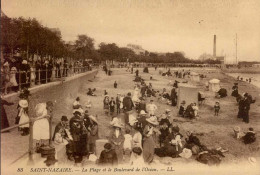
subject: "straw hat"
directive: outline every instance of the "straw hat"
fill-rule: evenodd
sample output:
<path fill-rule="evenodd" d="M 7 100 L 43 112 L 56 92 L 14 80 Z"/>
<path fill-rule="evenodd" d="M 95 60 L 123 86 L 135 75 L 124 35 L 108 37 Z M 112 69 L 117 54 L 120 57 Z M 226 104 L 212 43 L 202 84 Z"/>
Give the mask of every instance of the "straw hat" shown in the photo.
<path fill-rule="evenodd" d="M 165 112 L 170 112 L 171 110 L 170 109 L 166 109 Z"/>
<path fill-rule="evenodd" d="M 144 115 L 147 114 L 144 110 L 141 110 L 140 115 Z"/>
<path fill-rule="evenodd" d="M 233 129 L 234 131 L 239 132 L 240 132 L 240 127 L 239 126 L 235 126 Z"/>
<path fill-rule="evenodd" d="M 249 157 L 248 160 L 250 164 L 255 165 L 256 165 L 257 161 L 254 157 Z"/>
<path fill-rule="evenodd" d="M 113 127 L 122 128 L 123 128 L 122 124 L 118 122 L 117 122 L 113 124 Z"/>
<path fill-rule="evenodd" d="M 40 103 L 38 104 L 37 104 L 35 108 L 36 114 L 37 117 L 41 117 L 45 115 L 47 115 L 46 103 Z"/>
<path fill-rule="evenodd" d="M 158 122 L 156 117 L 155 116 L 151 116 L 151 117 L 146 119 L 146 121 L 154 125 L 159 125 L 159 122 Z"/>
<path fill-rule="evenodd" d="M 89 161 L 94 162 L 96 162 L 97 158 L 97 156 L 93 154 L 90 154 L 89 157 Z"/>
<path fill-rule="evenodd" d="M 91 115 L 90 114 L 89 118 L 96 123 L 98 123 L 97 118 L 95 116 Z"/>
<path fill-rule="evenodd" d="M 11 70 L 12 71 L 17 71 L 16 67 L 12 67 Z"/>
<path fill-rule="evenodd" d="M 189 149 L 184 148 L 182 152 L 181 154 L 180 152 L 179 156 L 183 157 L 181 158 L 186 158 L 187 159 L 191 157 L 192 155 L 192 151 Z"/>
<path fill-rule="evenodd" d="M 27 60 L 23 60 L 22 63 L 23 64 L 27 64 L 28 63 Z"/>
<path fill-rule="evenodd" d="M 28 101 L 26 100 L 21 100 L 20 99 L 19 104 L 22 108 L 27 108 L 28 106 Z"/>
<path fill-rule="evenodd" d="M 77 113 L 76 112 L 80 113 L 80 114 L 84 112 L 83 109 L 79 108 L 80 109 L 75 109 L 73 110 L 73 114 Z"/>

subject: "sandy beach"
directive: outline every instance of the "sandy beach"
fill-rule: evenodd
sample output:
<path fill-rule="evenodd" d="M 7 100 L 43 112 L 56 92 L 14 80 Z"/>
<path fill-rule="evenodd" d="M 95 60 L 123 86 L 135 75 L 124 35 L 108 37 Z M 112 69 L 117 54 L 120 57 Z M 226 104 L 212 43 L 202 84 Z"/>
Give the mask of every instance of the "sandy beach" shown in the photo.
<path fill-rule="evenodd" d="M 231 89 L 235 79 L 220 72 L 220 70 L 210 69 L 190 69 L 190 70 L 207 76 L 199 82 L 191 82 L 190 78 L 182 79 L 178 79 L 178 81 L 186 81 L 200 88 L 198 89 L 206 95 L 206 99 L 205 103 L 199 106 L 199 118 L 195 120 L 191 120 L 182 118 L 177 116 L 178 108 L 167 105 L 166 102 L 162 102 L 153 97 L 158 108 L 156 115 L 161 115 L 167 108 L 171 110 L 172 118 L 169 120 L 180 127 L 180 131 L 186 138 L 186 131 L 193 131 L 208 148 L 216 148 L 220 147 L 230 150 L 225 155 L 220 166 L 239 164 L 243 161 L 248 163 L 248 157 L 255 157 L 259 163 L 260 159 L 260 147 L 259 143 L 260 137 L 260 107 L 260 89 L 253 85 L 245 82 L 239 82 L 239 93 L 247 92 L 256 98 L 256 103 L 251 105 L 251 109 L 249 114 L 250 118 L 250 124 L 243 123 L 241 119 L 237 119 L 238 106 L 234 97 L 231 96 Z M 111 121 L 111 117 L 106 116 L 103 111 L 103 106 L 104 90 L 106 90 L 111 97 L 116 97 L 117 93 L 125 94 L 134 91 L 134 83 L 133 81 L 135 74 L 131 74 L 124 68 L 114 68 L 113 70 L 112 76 L 107 76 L 101 69 L 94 80 L 90 81 L 86 80 L 79 83 L 80 89 L 76 91 L 70 86 L 63 87 L 72 92 L 62 96 L 48 95 L 49 98 L 56 101 L 54 114 L 53 127 L 57 124 L 62 115 L 67 115 L 70 119 L 72 116 L 72 103 L 78 95 L 81 99 L 81 103 L 82 105 L 86 104 L 87 100 L 91 100 L 93 106 L 89 111 L 90 114 L 98 115 L 99 127 L 99 134 L 100 138 L 105 138 L 108 136 L 110 128 L 109 123 Z M 172 77 L 164 77 L 159 74 L 159 70 L 155 71 L 154 68 L 149 68 L 149 74 L 143 73 L 141 68 L 138 70 L 147 83 L 151 82 L 155 90 L 161 91 L 165 87 L 170 94 L 171 87 L 168 82 L 176 80 Z M 240 126 L 242 131 L 247 131 L 249 127 L 253 127 L 257 136 L 257 141 L 250 145 L 246 145 L 233 137 L 233 126 Z M 214 92 L 206 91 L 205 87 L 205 83 L 212 78 L 216 78 L 220 80 L 221 87 L 226 88 L 228 92 L 228 96 L 221 99 L 215 99 Z M 173 164 L 183 163 L 183 159 L 162 158 L 156 157 L 155 159 L 155 163 L 162 164 L 167 161 Z M 215 101 L 220 101 L 221 110 L 218 117 L 214 116 L 214 110 L 213 108 Z M 8 141 L 8 134 L 2 134 L 2 140 L 7 141 L 2 143 L 2 150 L 12 144 Z M 85 95 L 88 88 L 97 88 L 95 97 Z M 29 101 L 37 101 L 37 96 L 33 95 Z M 116 80 L 118 84 L 118 88 L 114 89 L 113 84 Z M 123 114 L 120 114 L 121 121 L 124 121 Z M 27 141 L 28 137 L 23 137 L 25 143 Z M 193 159 L 189 160 L 194 163 L 198 162 Z M 9 116 L 12 121 L 15 115 Z M 150 76 L 153 76 L 153 80 L 150 81 Z M 23 142 L 20 138 L 19 142 Z M 147 102 L 150 101 L 148 97 Z M 18 135 L 17 131 L 14 132 Z M 165 69 L 160 70 L 165 71 Z"/>
<path fill-rule="evenodd" d="M 161 115 L 164 111 L 167 108 L 171 109 L 172 119 L 173 123 L 180 126 L 181 133 L 185 136 L 186 131 L 191 130 L 198 134 L 198 136 L 204 144 L 210 148 L 216 148 L 220 146 L 230 151 L 224 155 L 223 163 L 237 163 L 243 160 L 247 160 L 248 157 L 260 155 L 259 135 L 260 131 L 260 107 L 260 89 L 252 85 L 245 82 L 239 82 L 239 93 L 247 92 L 256 98 L 256 103 L 251 105 L 250 116 L 250 123 L 246 124 L 237 118 L 238 106 L 234 97 L 231 96 L 231 89 L 235 81 L 236 80 L 220 72 L 220 70 L 210 69 L 192 69 L 190 70 L 208 76 L 199 83 L 190 82 L 189 78 L 186 79 L 192 84 L 200 88 L 199 90 L 206 94 L 206 102 L 198 108 L 201 110 L 199 112 L 200 118 L 197 120 L 184 119 L 177 116 L 178 108 L 167 105 L 166 102 L 160 102 L 154 97 L 155 103 L 158 107 L 157 115 Z M 134 84 L 133 80 L 135 75 L 125 71 L 126 69 L 120 69 L 114 68 L 112 76 L 106 76 L 103 71 L 99 71 L 96 79 L 92 82 L 85 83 L 82 89 L 77 95 L 81 97 L 83 105 L 89 99 L 92 101 L 93 107 L 89 110 L 91 114 L 97 114 L 100 125 L 99 133 L 101 138 L 106 138 L 109 132 L 107 132 L 110 128 L 109 123 L 111 118 L 104 115 L 103 108 L 103 91 L 106 89 L 110 97 L 116 97 L 117 93 L 125 94 L 134 91 Z M 149 74 L 142 73 L 142 69 L 140 67 L 139 71 L 147 83 L 151 82 L 155 90 L 161 91 L 165 87 L 169 93 L 172 87 L 168 85 L 169 81 L 173 81 L 176 79 L 172 77 L 164 77 L 159 74 L 159 70 L 156 71 L 152 68 L 149 69 Z M 240 126 L 242 131 L 247 131 L 249 127 L 253 127 L 258 134 L 257 142 L 251 145 L 244 145 L 244 143 L 233 138 L 233 126 Z M 205 82 L 215 77 L 221 81 L 220 86 L 228 90 L 228 97 L 222 99 L 215 99 L 213 92 L 205 91 Z M 221 107 L 220 114 L 218 117 L 214 116 L 213 110 L 214 102 L 219 100 Z M 97 88 L 97 97 L 86 96 L 87 88 Z M 67 107 L 72 103 L 74 99 L 66 97 Z M 116 80 L 118 84 L 118 88 L 114 90 L 113 85 Z M 149 81 L 150 75 L 152 75 L 154 80 Z M 123 114 L 121 114 L 121 120 L 123 120 Z M 180 81 L 185 81 L 182 79 L 177 79 Z"/>

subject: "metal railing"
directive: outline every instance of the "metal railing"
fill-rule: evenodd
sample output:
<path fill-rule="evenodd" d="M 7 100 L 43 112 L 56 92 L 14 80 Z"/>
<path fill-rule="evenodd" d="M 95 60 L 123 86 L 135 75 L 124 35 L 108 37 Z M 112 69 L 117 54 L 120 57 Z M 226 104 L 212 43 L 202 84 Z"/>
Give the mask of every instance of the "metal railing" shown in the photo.
<path fill-rule="evenodd" d="M 90 67 L 79 67 L 67 68 L 55 69 L 57 68 L 48 69 L 46 66 L 46 69 L 37 69 L 26 71 L 13 71 L 5 72 L 5 71 L 1 73 L 1 86 L 2 84 L 1 91 L 7 94 L 7 90 L 18 91 L 19 91 L 25 87 L 27 88 L 32 87 L 36 85 L 45 84 L 51 82 L 58 81 L 64 78 L 69 77 L 92 70 L 92 68 Z"/>
<path fill-rule="evenodd" d="M 32 156 L 34 152 L 33 139 L 33 126 L 35 121 L 40 120 L 46 118 L 48 119 L 49 123 L 49 133 L 50 137 L 49 141 L 49 145 L 52 145 L 52 124 L 52 115 L 46 115 L 46 116 L 35 118 L 29 117 L 29 122 L 26 122 L 9 127 L 1 130 L 1 133 L 12 130 L 21 126 L 26 125 L 24 124 L 29 124 L 29 128 L 30 132 L 29 137 L 29 148 L 27 152 L 26 152 L 21 156 L 17 159 L 10 164 L 12 164 L 16 162 L 23 157 L 28 153 L 29 153 L 29 160 L 32 161 L 34 161 L 33 160 Z"/>

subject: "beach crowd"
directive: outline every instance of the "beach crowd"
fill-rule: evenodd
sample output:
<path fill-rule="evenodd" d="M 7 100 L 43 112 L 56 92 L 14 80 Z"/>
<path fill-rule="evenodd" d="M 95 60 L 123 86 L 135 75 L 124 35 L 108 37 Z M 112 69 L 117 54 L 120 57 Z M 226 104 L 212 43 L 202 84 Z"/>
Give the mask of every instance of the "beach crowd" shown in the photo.
<path fill-rule="evenodd" d="M 98 156 L 97 153 L 101 148 L 96 143 L 102 138 L 99 138 L 99 128 L 100 122 L 98 116 L 90 112 L 92 105 L 90 99 L 86 105 L 81 104 L 80 97 L 77 97 L 71 106 L 73 115 L 70 119 L 66 116 L 61 116 L 60 122 L 55 126 L 55 129 L 51 136 L 54 145 L 62 145 L 66 150 L 66 155 L 68 160 L 74 162 L 76 166 L 81 166 L 84 159 L 90 160 L 99 165 L 111 165 L 126 164 L 139 166 L 145 164 L 153 164 L 155 155 L 162 157 L 170 157 L 175 158 L 180 157 L 186 159 L 194 158 L 199 162 L 210 165 L 219 165 L 225 156 L 224 153 L 229 150 L 221 147 L 214 149 L 207 148 L 202 142 L 194 131 L 185 131 L 186 135 L 181 134 L 179 123 L 172 120 L 171 108 L 179 108 L 178 117 L 186 119 L 195 120 L 199 119 L 199 111 L 198 104 L 195 102 L 188 104 L 184 100 L 177 106 L 178 96 L 178 83 L 177 79 L 172 85 L 171 91 L 167 92 L 166 87 L 161 91 L 154 89 L 152 83 L 147 83 L 141 76 L 139 70 L 134 71 L 133 67 L 126 70 L 135 75 L 133 81 L 134 81 L 133 92 L 117 93 L 117 97 L 112 97 L 104 88 L 103 108 L 106 119 L 110 124 L 110 128 L 108 136 L 104 142 L 102 150 Z M 38 104 L 35 106 L 36 116 L 39 120 L 35 121 L 33 128 L 33 136 L 36 141 L 36 153 L 42 153 L 47 150 L 49 151 L 47 158 L 46 165 L 50 166 L 54 165 L 57 161 L 53 155 L 53 150 L 49 145 L 50 136 L 49 129 L 50 131 L 49 119 L 54 108 L 54 104 L 50 101 Z M 238 88 L 238 83 L 235 83 L 232 89 L 232 96 L 234 96 L 239 104 L 238 114 L 238 118 L 243 118 L 244 122 L 249 123 L 249 116 L 250 104 L 254 102 L 251 96 L 247 93 L 239 95 Z M 28 104 L 30 93 L 26 87 L 21 92 L 19 98 L 18 112 L 16 120 L 16 124 L 22 124 L 29 121 L 28 112 Z M 252 144 L 256 139 L 254 129 L 250 127 L 246 133 L 242 134 L 239 127 L 234 127 L 234 137 L 241 140 L 246 144 Z M 161 72 L 162 76 L 174 76 L 181 78 L 190 75 L 190 71 L 171 72 L 168 68 L 165 73 Z M 8 121 L 6 115 L 3 105 L 13 105 L 2 99 L 2 129 L 9 127 Z M 154 103 L 154 99 L 166 101 L 169 107 L 165 109 L 163 113 L 159 113 L 157 105 Z M 221 112 L 221 105 L 219 101 L 215 101 L 213 114 L 217 117 Z M 22 136 L 29 135 L 29 123 L 19 127 Z M 108 76 L 112 76 L 112 70 L 104 65 L 103 69 Z M 89 89 L 86 95 L 96 97 L 95 93 L 96 89 Z M 65 73 L 58 72 L 56 76 L 67 75 L 66 70 Z M 113 86 L 116 90 L 119 84 L 115 81 Z M 203 99 L 198 93 L 198 101 L 203 101 Z M 148 68 L 144 68 L 144 73 L 149 72 Z M 123 112 L 124 117 L 122 121 L 120 116 Z M 66 68 L 71 66 L 65 66 L 66 61 L 62 66 Z M 46 62 L 46 67 L 51 66 Z M 150 77 L 150 80 L 154 78 Z M 48 116 L 44 118 L 41 117 Z"/>

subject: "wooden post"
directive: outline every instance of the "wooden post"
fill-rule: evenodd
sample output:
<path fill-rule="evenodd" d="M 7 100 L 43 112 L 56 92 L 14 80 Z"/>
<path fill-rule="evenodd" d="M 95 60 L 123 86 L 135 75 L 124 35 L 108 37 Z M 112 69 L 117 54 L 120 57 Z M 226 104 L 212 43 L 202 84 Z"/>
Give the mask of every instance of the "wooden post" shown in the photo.
<path fill-rule="evenodd" d="M 29 125 L 30 132 L 29 139 L 29 153 L 30 155 L 33 154 L 34 151 L 33 146 L 33 126 L 34 122 L 32 118 L 33 117 L 29 117 L 30 122 Z"/>
<path fill-rule="evenodd" d="M 49 145 L 52 146 L 52 113 L 51 111 L 49 118 L 49 128 L 50 136 Z"/>
<path fill-rule="evenodd" d="M 28 165 L 32 165 L 34 164 L 33 157 L 34 150 L 33 145 L 33 126 L 34 122 L 32 117 L 29 116 L 29 133 L 30 131 L 29 140 L 29 158 Z"/>

